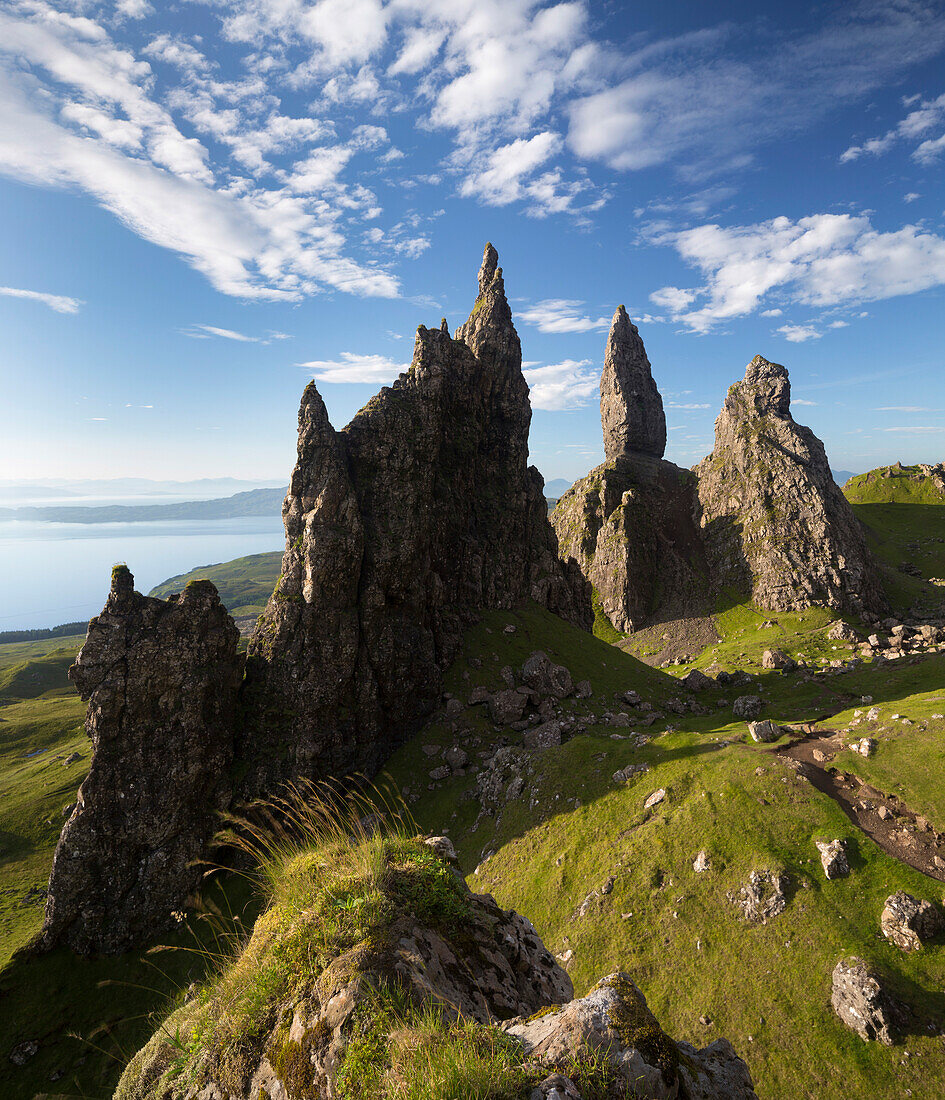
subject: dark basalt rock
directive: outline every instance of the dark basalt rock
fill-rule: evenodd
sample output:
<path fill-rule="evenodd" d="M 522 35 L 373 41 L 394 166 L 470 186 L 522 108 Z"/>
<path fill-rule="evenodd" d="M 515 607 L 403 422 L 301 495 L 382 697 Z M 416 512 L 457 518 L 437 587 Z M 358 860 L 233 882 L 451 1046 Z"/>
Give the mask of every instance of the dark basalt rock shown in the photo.
<path fill-rule="evenodd" d="M 90 623 L 87 640 L 68 674 L 89 706 L 86 728 L 94 746 L 91 770 L 80 788 L 77 804 L 61 834 L 55 854 L 39 947 L 49 948 L 63 942 L 82 954 L 119 953 L 169 924 L 203 874 L 195 864 L 219 823 L 217 813 L 228 806 L 238 685 L 242 674 L 242 659 L 237 650 L 239 634 L 210 581 L 191 582 L 183 592 L 164 601 L 139 595 L 131 572 L 122 565 L 113 571 L 111 591 L 102 613 Z"/>
<path fill-rule="evenodd" d="M 452 338 L 446 329 L 418 328 L 411 369 L 373 398 L 341 433 L 332 429 L 314 384 L 306 389 L 300 414 L 299 457 L 284 507 L 287 541 L 281 579 L 250 643 L 245 700 L 247 727 L 240 755 L 255 762 L 246 784 L 251 793 L 269 790 L 279 780 L 376 771 L 393 749 L 435 709 L 441 692 L 441 674 L 457 653 L 463 632 L 481 608 L 507 608 L 528 597 L 586 628 L 592 623 L 587 586 L 577 570 L 558 562 L 556 540 L 547 519 L 541 475 L 526 463 L 531 412 L 516 334 L 495 249 L 488 245 L 479 275 L 479 294 L 469 319 Z"/>
<path fill-rule="evenodd" d="M 608 340 L 600 386 L 600 403 L 605 455 L 608 462 L 620 456 L 635 452 L 662 459 L 666 443 L 666 426 L 662 400 L 652 376 L 650 363 L 637 328 L 630 320 L 622 304 L 614 314 Z"/>
<path fill-rule="evenodd" d="M 815 603 L 846 611 L 881 610 L 886 604 L 858 519 L 832 477 L 823 445 L 810 429 L 795 422 L 790 411 L 790 385 L 786 369 L 757 355 L 749 364 L 744 379 L 730 387 L 715 428 L 715 451 L 696 467 L 701 524 L 704 530 L 708 555 L 717 584 L 749 591 L 756 606 L 773 611 L 803 610 Z"/>

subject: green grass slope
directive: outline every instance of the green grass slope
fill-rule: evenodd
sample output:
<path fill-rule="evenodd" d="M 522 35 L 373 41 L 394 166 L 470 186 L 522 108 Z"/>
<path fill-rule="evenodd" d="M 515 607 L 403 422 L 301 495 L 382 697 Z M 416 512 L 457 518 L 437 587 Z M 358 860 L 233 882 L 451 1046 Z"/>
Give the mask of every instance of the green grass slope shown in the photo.
<path fill-rule="evenodd" d="M 851 478 L 843 487 L 843 492 L 851 504 L 905 504 L 938 505 L 945 504 L 945 494 L 932 478 L 923 473 L 919 466 L 891 466 L 879 468 Z"/>
<path fill-rule="evenodd" d="M 523 792 L 492 815 L 482 812 L 474 792 L 484 755 L 520 736 L 493 730 L 483 707 L 473 709 L 469 729 L 455 733 L 445 717 L 399 751 L 389 766 L 423 828 L 452 836 L 473 887 L 528 915 L 553 951 L 574 953 L 569 968 L 579 995 L 610 970 L 629 970 L 667 1031 L 702 1045 L 721 1034 L 729 1038 L 753 1070 L 759 1096 L 829 1098 L 932 1096 L 945 1093 L 945 1053 L 939 1033 L 945 1020 L 945 947 L 939 942 L 912 956 L 902 954 L 879 935 L 879 916 L 886 896 L 899 889 L 939 901 L 943 886 L 890 857 L 852 824 L 837 804 L 776 757 L 775 747 L 751 743 L 744 724 L 731 719 L 731 699 L 756 689 L 765 702 L 764 716 L 795 723 L 848 713 L 864 692 L 886 705 L 945 675 L 943 658 L 815 680 L 763 671 L 753 663 L 763 647 L 779 641 L 822 662 L 850 653 L 823 636 L 828 615 L 780 616 L 778 628 L 760 627 L 763 617 L 746 607 L 730 609 L 723 618 L 721 646 L 702 655 L 700 663 L 751 668 L 758 686 L 702 693 L 703 715 L 685 714 L 651 727 L 652 741 L 637 748 L 622 729 L 586 719 L 587 732 L 558 747 L 530 754 Z M 632 688 L 655 704 L 682 693 L 674 679 L 534 608 L 484 617 L 448 675 L 448 689 L 463 700 L 479 682 L 495 689 L 502 665 L 518 666 L 537 647 L 570 668 L 575 679 L 589 678 L 595 691 L 590 710 L 619 709 L 612 693 Z M 916 1015 L 903 1042 L 892 1048 L 864 1043 L 841 1024 L 830 1008 L 831 971 L 841 955 L 858 953 L 878 966 Z M 745 923 L 728 897 L 759 867 L 789 874 L 788 909 L 765 926 Z M 849 879 L 825 880 L 814 840 L 849 838 L 853 871 Z M 437 749 L 459 742 L 472 758 L 465 774 L 432 783 L 426 776 L 441 760 Z M 929 791 L 945 786 L 940 756 L 925 753 Z M 616 785 L 612 773 L 630 763 L 647 763 L 649 771 Z M 643 801 L 659 787 L 667 792 L 662 804 L 648 812 Z M 700 849 L 710 856 L 710 870 L 696 874 L 692 863 Z M 888 752 L 885 744 L 864 766 L 880 767 Z M 564 710 L 587 706 L 567 700 Z"/>
<path fill-rule="evenodd" d="M 179 592 L 192 580 L 209 579 L 217 586 L 223 604 L 233 617 L 261 614 L 273 590 L 281 570 L 282 550 L 238 558 L 228 562 L 198 567 L 187 573 L 172 577 L 152 589 L 149 595 L 164 598 L 173 593 Z"/>

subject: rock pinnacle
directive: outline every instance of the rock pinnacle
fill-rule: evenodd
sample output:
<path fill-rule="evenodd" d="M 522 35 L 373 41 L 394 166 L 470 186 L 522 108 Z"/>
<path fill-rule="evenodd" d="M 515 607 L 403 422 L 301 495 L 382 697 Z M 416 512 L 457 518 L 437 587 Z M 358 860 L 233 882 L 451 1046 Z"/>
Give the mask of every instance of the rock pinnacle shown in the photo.
<path fill-rule="evenodd" d="M 622 304 L 615 312 L 608 339 L 600 387 L 601 395 L 601 418 L 603 430 L 605 455 L 607 461 L 635 452 L 661 458 L 665 450 L 666 438 L 665 416 L 660 395 L 652 376 L 650 364 L 636 326 L 631 321 Z"/>

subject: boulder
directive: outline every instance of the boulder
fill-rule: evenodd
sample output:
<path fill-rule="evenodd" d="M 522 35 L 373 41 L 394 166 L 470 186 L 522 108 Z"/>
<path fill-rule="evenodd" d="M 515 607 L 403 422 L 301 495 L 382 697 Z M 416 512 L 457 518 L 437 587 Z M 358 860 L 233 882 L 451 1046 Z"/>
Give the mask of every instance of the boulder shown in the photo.
<path fill-rule="evenodd" d="M 838 641 L 844 641 L 857 643 L 862 640 L 861 635 L 851 626 L 842 620 L 838 620 L 828 626 L 826 635 L 828 639 Z"/>
<path fill-rule="evenodd" d="M 522 682 L 541 696 L 562 699 L 572 694 L 574 689 L 570 672 L 564 666 L 556 665 L 540 650 L 531 654 L 522 667 L 521 676 Z"/>
<path fill-rule="evenodd" d="M 771 720 L 765 720 L 761 721 L 752 721 L 748 723 L 749 732 L 754 741 L 762 743 L 770 743 L 776 741 L 782 736 L 783 732 L 782 728 Z"/>
<path fill-rule="evenodd" d="M 847 857 L 845 840 L 837 839 L 830 841 L 814 841 L 820 854 L 824 874 L 828 880 L 849 875 L 850 869 Z"/>
<path fill-rule="evenodd" d="M 523 734 L 523 744 L 530 749 L 544 749 L 560 745 L 562 741 L 560 722 L 556 721 L 550 721 L 526 729 Z"/>
<path fill-rule="evenodd" d="M 724 1039 L 702 1050 L 671 1040 L 657 1023 L 639 989 L 627 974 L 617 973 L 606 976 L 584 997 L 530 1020 L 521 1018 L 505 1022 L 502 1029 L 521 1042 L 526 1059 L 558 1066 L 605 1059 L 628 1094 L 662 1100 L 683 1096 L 697 1100 L 756 1100 L 748 1068 Z"/>
<path fill-rule="evenodd" d="M 685 676 L 681 678 L 680 682 L 687 690 L 698 693 L 715 686 L 713 680 L 700 670 L 696 669 L 691 669 Z"/>
<path fill-rule="evenodd" d="M 881 929 L 886 939 L 905 951 L 920 950 L 924 944 L 942 931 L 942 917 L 938 908 L 928 900 L 919 900 L 905 892 L 900 891 L 887 898 L 880 919 Z"/>
<path fill-rule="evenodd" d="M 765 923 L 785 910 L 787 903 L 785 892 L 788 882 L 786 875 L 766 869 L 751 871 L 748 882 L 736 891 L 727 895 L 740 911 L 746 920 L 758 923 Z"/>
<path fill-rule="evenodd" d="M 773 650 L 769 649 L 764 651 L 762 658 L 762 667 L 766 669 L 775 670 L 791 670 L 796 668 L 796 662 L 781 650 L 777 649 Z"/>
<path fill-rule="evenodd" d="M 732 711 L 734 717 L 745 719 L 753 719 L 757 718 L 763 707 L 763 703 L 760 697 L 755 695 L 744 695 L 736 698 L 733 704 Z"/>
<path fill-rule="evenodd" d="M 896 1013 L 894 1003 L 877 976 L 860 957 L 852 957 L 839 961 L 833 971 L 831 1001 L 833 1008 L 842 1021 L 865 1041 L 879 1041 L 890 1046 L 894 1041 L 895 1027 L 894 1022 Z"/>
<path fill-rule="evenodd" d="M 517 689 L 508 689 L 494 693 L 489 698 L 488 703 L 491 720 L 497 725 L 508 725 L 521 719 L 529 700 L 529 692 Z"/>

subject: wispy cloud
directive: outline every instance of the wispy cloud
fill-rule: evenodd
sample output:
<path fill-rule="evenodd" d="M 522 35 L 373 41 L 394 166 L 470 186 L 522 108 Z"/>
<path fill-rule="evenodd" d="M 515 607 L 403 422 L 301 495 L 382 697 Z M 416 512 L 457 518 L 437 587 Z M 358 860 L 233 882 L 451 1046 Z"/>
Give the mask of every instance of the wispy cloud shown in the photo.
<path fill-rule="evenodd" d="M 193 339 L 209 339 L 213 337 L 221 338 L 237 342 L 266 344 L 292 338 L 289 334 L 276 331 L 270 331 L 264 336 L 253 336 L 234 330 L 202 323 L 198 323 L 181 330 L 181 334 Z"/>
<path fill-rule="evenodd" d="M 800 325 L 788 324 L 779 327 L 776 331 L 780 334 L 788 341 L 794 343 L 800 343 L 821 338 L 822 334 L 811 325 Z"/>
<path fill-rule="evenodd" d="M 57 312 L 65 314 L 76 314 L 83 303 L 81 299 L 30 290 L 8 287 L 0 287 L 0 295 L 10 297 L 24 299 L 39 302 Z"/>
<path fill-rule="evenodd" d="M 542 332 L 559 334 L 609 330 L 611 319 L 607 317 L 600 317 L 593 319 L 584 312 L 584 303 L 579 300 L 557 299 L 547 299 L 519 312 L 516 317 L 527 324 L 536 327 Z"/>
<path fill-rule="evenodd" d="M 793 397 L 792 398 L 792 405 L 801 406 L 816 407 L 819 403 L 814 401 Z"/>
<path fill-rule="evenodd" d="M 840 156 L 840 163 L 848 163 L 866 156 L 878 156 L 884 154 L 900 143 L 910 143 L 914 145 L 911 156 L 921 164 L 929 164 L 945 151 L 945 93 L 934 99 L 920 99 L 898 124 L 879 137 L 870 139 L 859 145 L 851 145 Z M 920 197 L 916 192 L 910 192 L 904 196 L 904 201 L 908 203 Z M 934 131 L 936 136 L 927 136 Z"/>
<path fill-rule="evenodd" d="M 681 410 L 703 410 L 711 407 L 710 403 L 686 403 L 666 402 L 666 407 L 669 408 Z"/>
<path fill-rule="evenodd" d="M 385 356 L 374 354 L 360 354 L 343 351 L 337 360 L 303 362 L 297 365 L 311 372 L 315 380 L 327 383 L 356 383 L 389 384 L 400 374 L 409 369 L 410 363 L 397 363 Z"/>
<path fill-rule="evenodd" d="M 523 373 L 529 386 L 532 408 L 550 411 L 566 411 L 584 407 L 599 389 L 599 371 L 591 365 L 592 361 L 587 359 L 578 361 L 568 359 L 556 364 L 524 369 Z"/>
<path fill-rule="evenodd" d="M 940 433 L 945 432 L 945 425 L 933 426 L 900 426 L 884 428 L 883 431 L 887 432 L 911 434 L 919 434 Z"/>

